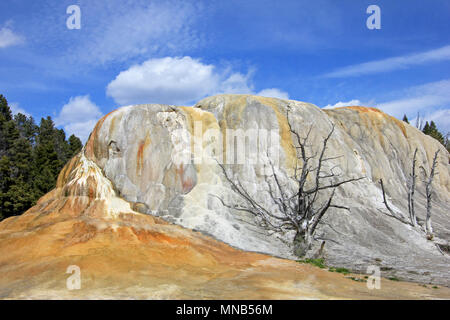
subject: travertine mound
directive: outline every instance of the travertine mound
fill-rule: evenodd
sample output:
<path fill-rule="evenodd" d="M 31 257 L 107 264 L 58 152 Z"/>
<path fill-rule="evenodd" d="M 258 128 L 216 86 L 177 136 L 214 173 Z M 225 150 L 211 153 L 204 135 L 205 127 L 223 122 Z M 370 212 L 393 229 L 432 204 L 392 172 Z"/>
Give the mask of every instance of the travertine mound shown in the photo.
<path fill-rule="evenodd" d="M 61 174 L 60 179 L 77 179 L 82 169 L 87 180 L 59 187 L 41 199 L 37 205 L 21 216 L 10 218 L 0 224 L 0 299 L 356 299 L 450 299 L 450 289 L 445 287 L 433 288 L 417 284 L 381 279 L 381 289 L 368 289 L 366 283 L 353 281 L 340 274 L 329 272 L 312 266 L 255 253 L 241 251 L 209 237 L 167 222 L 159 218 L 133 211 L 124 201 L 116 198 L 113 189 L 99 187 L 104 182 L 95 165 L 80 156 L 73 159 Z M 66 273 L 70 266 L 80 267 L 81 287 L 77 290 L 69 290 L 66 283 L 71 274 Z M 349 275 L 360 279 L 360 275 Z"/>
<path fill-rule="evenodd" d="M 350 207 L 351 211 L 329 210 L 318 230 L 316 246 L 326 241 L 323 254 L 330 264 L 365 272 L 370 265 L 379 265 L 384 276 L 394 275 L 402 279 L 450 285 L 449 258 L 438 251 L 434 242 L 427 240 L 422 233 L 387 215 L 378 181 L 383 178 L 391 207 L 407 220 L 406 179 L 410 171 L 412 154 L 417 147 L 419 175 L 416 201 L 417 213 L 421 224 L 425 216 L 424 177 L 429 171 L 434 152 L 441 148 L 436 178 L 434 182 L 433 223 L 437 241 L 448 245 L 450 230 L 450 179 L 449 154 L 437 141 L 409 125 L 372 108 L 356 107 L 322 110 L 312 104 L 246 95 L 219 95 L 202 100 L 194 107 L 179 107 L 153 104 L 123 107 L 103 117 L 95 127 L 83 151 L 64 168 L 58 179 L 57 188 L 41 199 L 37 205 L 22 216 L 8 219 L 0 223 L 0 271 L 11 272 L 0 284 L 4 297 L 34 289 L 32 280 L 27 286 L 20 278 L 27 274 L 39 274 L 46 279 L 49 289 L 57 289 L 64 274 L 52 282 L 48 277 L 74 259 L 80 263 L 85 261 L 89 273 L 114 272 L 122 286 L 131 278 L 118 274 L 129 268 L 137 272 L 132 278 L 143 279 L 137 275 L 168 266 L 174 271 L 183 270 L 188 276 L 175 277 L 180 279 L 193 278 L 183 284 L 167 281 L 170 272 L 163 275 L 160 282 L 146 278 L 144 286 L 158 286 L 171 297 L 230 297 L 216 293 L 224 289 L 223 283 L 211 282 L 213 273 L 225 270 L 218 282 L 242 277 L 242 273 L 255 277 L 249 270 L 265 270 L 259 281 L 273 279 L 274 283 L 260 297 L 297 297 L 306 293 L 303 286 L 296 292 L 292 286 L 297 276 L 287 276 L 283 294 L 275 293 L 280 269 L 303 271 L 297 264 L 254 253 L 245 253 L 213 240 L 208 235 L 239 249 L 258 252 L 286 258 L 294 258 L 291 245 L 293 234 L 272 234 L 260 227 L 252 216 L 225 207 L 219 199 L 232 204 L 239 200 L 230 189 L 215 159 L 221 154 L 238 162 L 241 153 L 223 142 L 234 134 L 241 137 L 249 133 L 244 149 L 246 164 L 225 164 L 259 202 L 266 205 L 268 201 L 264 170 L 268 160 L 276 162 L 282 172 L 292 171 L 295 158 L 295 147 L 286 117 L 288 105 L 290 125 L 304 137 L 311 126 L 312 149 L 318 148 L 334 123 L 335 129 L 327 149 L 329 156 L 340 156 L 328 164 L 338 169 L 343 177 L 367 177 L 362 180 L 339 187 L 334 202 Z M 251 129 L 268 133 L 270 144 L 278 153 L 274 156 L 251 140 Z M 351 297 L 352 293 L 344 292 L 334 295 L 324 289 L 322 297 Z M 186 293 L 195 281 L 205 293 Z M 107 276 L 98 276 L 104 286 L 114 285 L 115 281 Z M 193 232 L 163 221 L 165 220 L 200 232 Z M 53 270 L 45 276 L 39 273 L 47 266 Z M 199 268 L 207 270 L 210 277 L 202 278 Z M 207 282 L 211 287 L 210 292 L 203 287 Z M 147 260 L 152 267 L 144 269 Z M 151 297 L 144 291 L 140 297 Z M 99 290 L 102 286 L 91 284 Z"/>

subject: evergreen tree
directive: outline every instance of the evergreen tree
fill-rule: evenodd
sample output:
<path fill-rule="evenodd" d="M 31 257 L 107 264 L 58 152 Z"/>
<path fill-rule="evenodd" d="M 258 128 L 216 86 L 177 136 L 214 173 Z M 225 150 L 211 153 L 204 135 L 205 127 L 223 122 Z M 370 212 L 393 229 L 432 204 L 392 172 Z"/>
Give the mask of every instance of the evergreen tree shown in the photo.
<path fill-rule="evenodd" d="M 429 135 L 430 131 L 430 127 L 428 121 L 426 121 L 426 123 L 424 127 L 423 128 L 422 132 L 427 135 Z"/>
<path fill-rule="evenodd" d="M 0 94 L 0 220 L 11 216 L 20 214 L 28 209 L 43 195 L 55 187 L 57 177 L 60 171 L 68 160 L 81 150 L 81 142 L 74 134 L 66 141 L 64 130 L 55 128 L 51 117 L 41 119 L 40 126 L 36 125 L 33 118 L 19 113 L 13 117 L 6 98 Z"/>
<path fill-rule="evenodd" d="M 408 117 L 407 119 L 406 113 L 403 118 L 403 121 L 409 124 Z"/>
<path fill-rule="evenodd" d="M 10 108 L 6 99 L 1 93 L 0 96 L 0 115 L 2 115 L 4 116 L 6 121 L 10 121 L 12 118 L 12 114 Z"/>
<path fill-rule="evenodd" d="M 441 144 L 445 146 L 444 136 L 438 130 L 433 120 L 432 122 L 431 120 L 430 125 L 427 121 L 422 131 L 423 133 L 428 135 L 434 138 L 440 142 Z"/>
<path fill-rule="evenodd" d="M 26 115 L 19 113 L 18 114 L 14 116 L 14 120 L 19 131 L 21 137 L 26 139 L 30 142 L 32 146 L 34 146 L 36 142 L 36 138 L 38 131 L 39 127 L 35 124 L 34 120 L 31 116 L 27 117 Z"/>
<path fill-rule="evenodd" d="M 83 146 L 81 141 L 79 138 L 72 134 L 69 138 L 69 140 L 68 140 L 71 152 L 71 156 L 70 158 L 74 156 L 80 152 Z"/>
<path fill-rule="evenodd" d="M 8 194 L 7 194 L 12 182 L 11 176 L 10 171 L 11 173 L 11 162 L 7 156 L 2 156 L 0 159 L 0 219 L 5 218 L 11 215 L 10 211 L 12 204 L 11 200 Z"/>
<path fill-rule="evenodd" d="M 12 120 L 12 116 L 11 111 L 6 99 L 3 95 L 0 95 L 0 156 L 7 155 L 10 148 L 13 142 L 17 137 L 18 132 L 16 130 L 14 121 Z"/>
<path fill-rule="evenodd" d="M 34 154 L 35 168 L 35 173 L 34 186 L 38 193 L 42 195 L 50 191 L 55 185 L 58 174 L 64 163 L 58 158 L 58 155 L 56 145 L 56 129 L 54 128 L 54 124 L 50 116 L 45 119 L 42 117 L 37 138 L 37 143 Z"/>

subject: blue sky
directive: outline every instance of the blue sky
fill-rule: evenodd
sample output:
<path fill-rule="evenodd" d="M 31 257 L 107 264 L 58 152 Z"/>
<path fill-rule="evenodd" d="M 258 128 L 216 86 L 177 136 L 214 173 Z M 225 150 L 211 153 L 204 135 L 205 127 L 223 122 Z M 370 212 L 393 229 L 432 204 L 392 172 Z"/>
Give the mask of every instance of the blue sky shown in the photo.
<path fill-rule="evenodd" d="M 96 122 L 103 115 L 119 106 L 137 103 L 162 103 L 191 105 L 205 96 L 220 93 L 252 93 L 310 102 L 322 107 L 346 105 L 363 105 L 377 107 L 400 119 L 405 113 L 413 122 L 418 112 L 428 120 L 434 120 L 443 133 L 450 132 L 450 1 L 398 0 L 394 1 L 364 0 L 267 1 L 239 0 L 180 1 L 118 0 L 53 1 L 3 0 L 0 5 L 0 93 L 4 94 L 16 112 L 25 112 L 37 118 L 51 114 L 58 126 L 85 139 Z M 369 30 L 366 25 L 368 5 L 378 5 L 381 10 L 381 30 Z M 81 12 L 81 29 L 68 29 L 66 8 L 71 5 L 79 5 Z"/>

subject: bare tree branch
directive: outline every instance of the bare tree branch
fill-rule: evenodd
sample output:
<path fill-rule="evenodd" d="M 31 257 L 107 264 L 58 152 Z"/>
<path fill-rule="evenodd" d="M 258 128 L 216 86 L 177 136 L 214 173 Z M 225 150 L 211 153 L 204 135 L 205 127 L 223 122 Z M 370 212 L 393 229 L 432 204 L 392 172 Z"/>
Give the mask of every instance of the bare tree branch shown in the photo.
<path fill-rule="evenodd" d="M 433 231 L 431 223 L 431 210 L 432 206 L 431 202 L 432 192 L 432 182 L 434 178 L 435 174 L 435 170 L 437 162 L 438 152 L 439 154 L 440 149 L 435 152 L 435 154 L 433 160 L 430 174 L 428 179 L 426 183 L 426 194 L 427 202 L 426 209 L 427 207 L 426 224 L 426 231 L 429 238 L 432 239 L 433 235 Z"/>
<path fill-rule="evenodd" d="M 235 180 L 227 171 L 224 165 L 218 163 L 226 180 L 230 183 L 232 189 L 245 203 L 233 206 L 226 203 L 218 197 L 223 205 L 228 208 L 247 212 L 253 215 L 260 224 L 273 231 L 280 232 L 293 229 L 296 233 L 294 240 L 294 251 L 299 255 L 303 255 L 310 249 L 317 227 L 327 211 L 331 208 L 349 210 L 348 207 L 333 203 L 336 188 L 344 184 L 360 180 L 365 177 L 351 178 L 340 181 L 333 181 L 340 175 L 333 172 L 334 166 L 326 170 L 323 163 L 342 157 L 340 156 L 326 156 L 328 143 L 334 132 L 335 128 L 333 123 L 328 134 L 322 141 L 320 150 L 312 150 L 313 146 L 309 142 L 313 126 L 309 127 L 306 136 L 302 137 L 291 125 L 290 116 L 290 106 L 287 106 L 286 118 L 293 140 L 297 158 L 294 165 L 294 175 L 290 176 L 283 170 L 276 169 L 268 154 L 267 158 L 271 172 L 266 176 L 265 183 L 267 187 L 267 197 L 262 201 L 257 200 L 255 195 L 249 193 L 239 179 Z M 332 190 L 324 202 L 320 203 L 323 192 L 328 189 Z"/>
<path fill-rule="evenodd" d="M 417 149 L 416 147 L 414 154 L 412 164 L 412 168 L 411 179 L 409 183 L 408 184 L 408 207 L 411 223 L 415 228 L 417 226 L 417 222 L 414 205 L 414 196 L 415 192 L 416 176 L 415 171 L 416 163 Z"/>

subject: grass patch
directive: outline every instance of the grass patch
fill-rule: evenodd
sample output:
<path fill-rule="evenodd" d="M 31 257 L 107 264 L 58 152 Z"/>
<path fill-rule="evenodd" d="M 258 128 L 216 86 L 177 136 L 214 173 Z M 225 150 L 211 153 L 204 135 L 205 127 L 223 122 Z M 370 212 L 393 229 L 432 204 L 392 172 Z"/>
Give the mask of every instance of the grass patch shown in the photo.
<path fill-rule="evenodd" d="M 318 258 L 320 259 L 311 259 L 297 260 L 297 262 L 302 263 L 310 264 L 325 270 L 326 266 L 323 258 Z"/>
<path fill-rule="evenodd" d="M 436 286 L 431 287 L 434 289 L 438 289 L 440 287 Z"/>
<path fill-rule="evenodd" d="M 389 277 L 388 279 L 392 281 L 400 281 L 398 278 L 394 277 Z"/>
<path fill-rule="evenodd" d="M 339 267 L 328 267 L 325 263 L 324 259 L 323 258 L 313 259 L 308 258 L 301 260 L 297 260 L 298 263 L 302 263 L 309 264 L 313 265 L 322 269 L 328 269 L 328 271 L 333 272 L 340 273 L 344 275 L 347 275 L 351 273 L 347 268 Z"/>
<path fill-rule="evenodd" d="M 339 268 L 330 267 L 329 270 L 330 272 L 334 272 L 341 273 L 345 275 L 350 273 L 350 271 L 348 269 L 339 267 Z"/>

